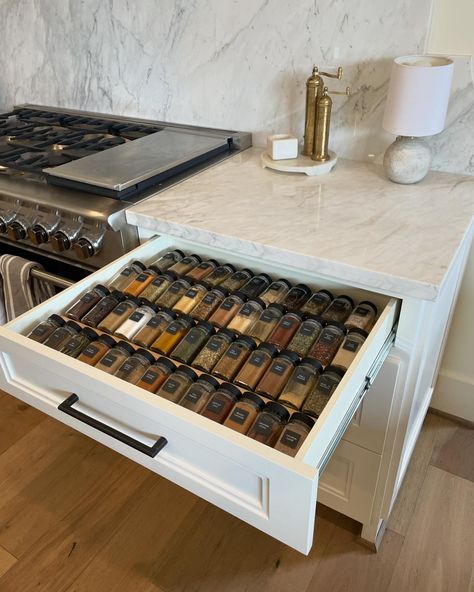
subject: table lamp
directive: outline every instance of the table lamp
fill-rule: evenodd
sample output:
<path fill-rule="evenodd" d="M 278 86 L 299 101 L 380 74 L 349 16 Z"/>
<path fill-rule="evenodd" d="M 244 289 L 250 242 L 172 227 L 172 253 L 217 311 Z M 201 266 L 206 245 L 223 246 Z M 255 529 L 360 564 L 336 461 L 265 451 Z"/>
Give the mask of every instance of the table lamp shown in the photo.
<path fill-rule="evenodd" d="M 384 130 L 397 135 L 397 140 L 386 149 L 383 162 L 388 178 L 395 182 L 405 184 L 416 183 L 425 177 L 431 165 L 431 152 L 429 147 L 420 137 L 435 135 L 442 131 L 444 127 L 450 92 L 454 64 L 449 58 L 438 56 L 419 55 L 398 57 L 393 63 L 383 122 Z"/>

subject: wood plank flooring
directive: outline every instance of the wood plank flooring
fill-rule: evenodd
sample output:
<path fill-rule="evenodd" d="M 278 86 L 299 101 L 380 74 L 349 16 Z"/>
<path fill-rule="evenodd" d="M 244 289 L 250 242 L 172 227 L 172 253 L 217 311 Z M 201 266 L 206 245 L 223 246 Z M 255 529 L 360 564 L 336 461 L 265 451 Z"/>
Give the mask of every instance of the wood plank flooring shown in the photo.
<path fill-rule="evenodd" d="M 0 592 L 328 592 L 474 592 L 474 431 L 441 417 L 428 414 L 378 555 L 357 543 L 361 525 L 323 506 L 318 506 L 317 543 L 307 558 L 233 517 L 8 396 L 0 392 Z"/>

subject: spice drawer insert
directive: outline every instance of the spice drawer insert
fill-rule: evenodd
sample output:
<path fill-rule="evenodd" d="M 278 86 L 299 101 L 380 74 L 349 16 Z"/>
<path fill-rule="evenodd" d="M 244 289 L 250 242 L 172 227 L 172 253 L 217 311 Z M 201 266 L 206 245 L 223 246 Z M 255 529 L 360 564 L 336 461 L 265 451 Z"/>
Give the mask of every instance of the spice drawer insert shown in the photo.
<path fill-rule="evenodd" d="M 0 329 L 0 388 L 167 478 L 303 553 L 308 553 L 312 545 L 319 476 L 341 438 L 368 386 L 367 375 L 375 372 L 390 348 L 390 339 L 398 312 L 398 300 L 331 282 L 300 270 L 265 263 L 180 239 L 162 236 L 151 240 Z M 62 312 L 86 290 L 97 283 L 105 283 L 130 261 L 137 259 L 148 262 L 170 248 L 179 248 L 281 277 L 350 294 L 357 300 L 370 299 L 376 303 L 381 313 L 376 324 L 295 458 L 286 455 L 186 409 L 24 337 L 34 326 L 52 313 Z M 57 409 L 73 392 L 79 397 L 73 408 L 87 418 L 88 422 Z M 149 451 L 164 438 L 167 444 L 153 457 Z"/>

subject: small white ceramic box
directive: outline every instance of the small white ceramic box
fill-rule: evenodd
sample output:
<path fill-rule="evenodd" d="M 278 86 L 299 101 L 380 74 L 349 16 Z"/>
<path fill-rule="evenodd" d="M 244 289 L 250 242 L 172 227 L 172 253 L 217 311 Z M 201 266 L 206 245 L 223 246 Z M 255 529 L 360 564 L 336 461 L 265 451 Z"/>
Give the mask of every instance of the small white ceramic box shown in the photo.
<path fill-rule="evenodd" d="M 293 159 L 298 157 L 298 139 L 295 137 L 288 134 L 277 134 L 275 135 L 271 135 L 267 137 L 267 151 L 269 156 L 274 160 Z"/>

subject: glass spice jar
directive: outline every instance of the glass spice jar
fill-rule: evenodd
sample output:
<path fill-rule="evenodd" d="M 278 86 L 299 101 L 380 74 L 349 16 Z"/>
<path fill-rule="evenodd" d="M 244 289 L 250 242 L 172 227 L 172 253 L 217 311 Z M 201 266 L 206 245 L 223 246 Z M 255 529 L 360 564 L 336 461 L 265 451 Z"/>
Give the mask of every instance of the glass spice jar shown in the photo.
<path fill-rule="evenodd" d="M 236 292 L 253 277 L 253 273 L 250 269 L 244 268 L 244 269 L 236 271 L 229 276 L 220 283 L 220 287 L 227 289 L 231 292 Z"/>
<path fill-rule="evenodd" d="M 153 261 L 152 265 L 159 267 L 162 271 L 166 271 L 170 267 L 185 257 L 185 255 L 180 249 L 174 249 L 176 250 L 166 252 L 157 259 L 158 260 Z"/>
<path fill-rule="evenodd" d="M 271 399 L 277 399 L 284 388 L 296 365 L 299 361 L 299 357 L 293 352 L 284 350 L 275 358 L 272 361 L 262 378 L 255 389 L 257 393 Z"/>
<path fill-rule="evenodd" d="M 114 290 L 107 296 L 103 298 L 86 314 L 82 317 L 81 322 L 91 327 L 96 328 L 105 318 L 120 302 L 124 301 L 125 297 L 122 292 Z"/>
<path fill-rule="evenodd" d="M 296 310 L 291 312 L 287 312 L 280 320 L 268 337 L 266 341 L 275 345 L 281 350 L 285 348 L 290 342 L 293 337 L 300 326 L 304 315 Z"/>
<path fill-rule="evenodd" d="M 150 392 L 155 393 L 162 385 L 165 381 L 177 368 L 174 363 L 166 358 L 159 358 L 157 361 L 147 368 L 145 372 L 136 383 L 136 385 Z"/>
<path fill-rule="evenodd" d="M 211 316 L 208 321 L 218 327 L 222 328 L 227 326 L 240 309 L 246 300 L 245 296 L 239 292 L 237 292 L 228 296 L 224 300 Z"/>
<path fill-rule="evenodd" d="M 261 300 L 267 305 L 274 303 L 281 303 L 284 299 L 292 287 L 290 283 L 285 279 L 279 279 L 279 280 L 272 282 L 268 288 L 260 295 Z"/>
<path fill-rule="evenodd" d="M 331 322 L 335 322 L 344 323 L 349 316 L 354 306 L 354 301 L 348 296 L 342 295 L 335 298 L 326 310 L 322 313 L 321 318 L 328 323 Z"/>
<path fill-rule="evenodd" d="M 262 343 L 256 350 L 252 352 L 247 360 L 242 367 L 234 380 L 235 384 L 245 388 L 253 390 L 261 379 L 273 359 L 278 354 L 278 349 L 274 345 L 266 343 Z"/>
<path fill-rule="evenodd" d="M 41 322 L 28 334 L 28 338 L 29 338 L 39 343 L 43 343 L 54 331 L 60 327 L 64 326 L 65 322 L 59 315 L 52 314 L 49 318 Z"/>
<path fill-rule="evenodd" d="M 344 371 L 340 368 L 329 366 L 319 378 L 315 386 L 306 399 L 303 405 L 302 411 L 316 418 L 318 418 L 342 379 L 344 375 Z"/>
<path fill-rule="evenodd" d="M 185 393 L 179 402 L 179 405 L 197 413 L 200 413 L 203 408 L 207 403 L 215 390 L 219 388 L 220 384 L 216 379 L 209 375 L 201 375 L 196 382 L 191 385 Z"/>
<path fill-rule="evenodd" d="M 349 331 L 337 352 L 332 362 L 332 366 L 337 366 L 346 371 L 352 362 L 368 336 L 368 332 L 361 329 L 356 328 Z"/>
<path fill-rule="evenodd" d="M 209 336 L 213 334 L 215 330 L 212 324 L 203 320 L 190 329 L 185 336 L 172 351 L 170 355 L 174 359 L 187 364 L 191 363 L 201 349 L 208 340 Z"/>
<path fill-rule="evenodd" d="M 176 317 L 176 313 L 164 308 L 155 315 L 151 317 L 149 321 L 136 333 L 132 340 L 133 342 L 145 348 L 149 347 L 165 330 L 168 326 Z"/>
<path fill-rule="evenodd" d="M 129 383 L 134 384 L 141 378 L 148 367 L 155 362 L 154 356 L 148 351 L 142 348 L 138 348 L 134 354 L 123 362 L 114 375 L 119 378 Z"/>
<path fill-rule="evenodd" d="M 331 322 L 321 332 L 319 337 L 309 352 L 307 356 L 317 359 L 325 368 L 329 365 L 334 357 L 342 342 L 346 331 L 344 326 L 341 323 Z"/>
<path fill-rule="evenodd" d="M 259 317 L 246 333 L 254 339 L 258 343 L 265 342 L 276 326 L 286 311 L 286 310 L 281 304 L 273 303 L 268 306 L 260 315 Z"/>
<path fill-rule="evenodd" d="M 146 269 L 146 266 L 142 262 L 138 261 L 134 261 L 125 267 L 115 276 L 112 279 L 109 283 L 110 288 L 116 290 L 121 291 L 140 273 Z"/>
<path fill-rule="evenodd" d="M 248 431 L 246 435 L 268 446 L 273 446 L 276 442 L 282 431 L 285 424 L 288 420 L 290 415 L 287 409 L 282 405 L 273 401 L 266 404 L 262 411 L 258 414 L 254 422 Z"/>
<path fill-rule="evenodd" d="M 266 405 L 261 397 L 251 392 L 244 392 L 240 400 L 234 405 L 224 423 L 224 425 L 242 434 L 246 434 L 251 425 L 252 425 L 258 414 L 263 408 Z"/>
<path fill-rule="evenodd" d="M 203 282 L 195 284 L 190 288 L 184 294 L 176 303 L 172 308 L 172 310 L 178 313 L 184 314 L 188 314 L 201 302 L 204 297 L 208 292 L 209 288 L 210 287 Z"/>
<path fill-rule="evenodd" d="M 257 297 L 264 291 L 268 288 L 272 281 L 271 277 L 265 273 L 260 274 L 252 277 L 247 283 L 242 286 L 239 291 L 243 294 L 249 299 L 253 299 Z"/>
<path fill-rule="evenodd" d="M 81 331 L 82 327 L 77 323 L 73 321 L 67 321 L 64 325 L 59 327 L 51 333 L 49 337 L 43 342 L 43 344 L 59 352 L 61 348 L 69 338 L 77 334 Z"/>
<path fill-rule="evenodd" d="M 190 386 L 199 376 L 190 368 L 186 366 L 180 366 L 172 375 L 168 377 L 161 387 L 156 392 L 157 395 L 177 404 Z"/>
<path fill-rule="evenodd" d="M 197 254 L 193 254 L 183 258 L 179 261 L 167 269 L 178 274 L 178 276 L 185 276 L 188 272 L 194 268 L 202 262 L 202 258 Z"/>
<path fill-rule="evenodd" d="M 212 271 L 210 275 L 206 277 L 206 281 L 208 282 L 210 286 L 215 287 L 223 282 L 228 278 L 236 271 L 235 267 L 231 264 L 226 263 L 226 264 L 218 266 L 217 268 Z"/>
<path fill-rule="evenodd" d="M 216 363 L 220 359 L 227 349 L 229 345 L 236 337 L 235 333 L 227 329 L 222 329 L 214 335 L 210 337 L 197 356 L 194 360 L 193 366 L 198 369 L 205 372 L 211 372 Z"/>
<path fill-rule="evenodd" d="M 137 334 L 140 329 L 144 327 L 155 314 L 157 311 L 157 306 L 145 300 L 141 300 L 140 306 L 133 311 L 129 318 L 125 320 L 123 324 L 121 324 L 115 332 L 115 335 L 130 341 Z"/>
<path fill-rule="evenodd" d="M 374 303 L 367 301 L 362 301 L 353 310 L 344 324 L 348 330 L 359 329 L 369 332 L 373 325 L 374 325 L 378 310 Z"/>
<path fill-rule="evenodd" d="M 231 381 L 240 369 L 251 353 L 256 347 L 255 341 L 251 338 L 247 336 L 240 336 L 237 340 L 229 345 L 226 351 L 216 364 L 212 372 L 213 375 L 224 380 Z"/>
<path fill-rule="evenodd" d="M 224 382 L 212 396 L 201 412 L 201 415 L 219 423 L 223 423 L 234 405 L 240 398 L 241 394 L 238 388 L 231 384 Z"/>
<path fill-rule="evenodd" d="M 153 351 L 156 351 L 167 356 L 174 349 L 187 333 L 190 328 L 195 324 L 192 318 L 188 316 L 182 316 L 173 320 L 161 334 L 152 344 L 150 347 Z"/>
<path fill-rule="evenodd" d="M 288 350 L 293 351 L 301 357 L 305 357 L 311 349 L 316 341 L 325 325 L 324 321 L 317 317 L 310 316 L 303 321 L 290 342 L 287 347 Z"/>
<path fill-rule="evenodd" d="M 59 351 L 71 357 L 76 357 L 92 342 L 97 340 L 99 336 L 93 329 L 89 328 L 83 328 L 78 334 L 71 337 L 65 342 Z"/>
<path fill-rule="evenodd" d="M 318 316 L 322 314 L 330 304 L 333 299 L 332 293 L 327 290 L 323 289 L 313 294 L 309 300 L 301 307 L 300 311 L 305 314 Z"/>
<path fill-rule="evenodd" d="M 265 303 L 258 298 L 250 300 L 243 304 L 237 313 L 226 327 L 240 334 L 246 334 L 263 312 L 265 309 Z"/>
<path fill-rule="evenodd" d="M 306 414 L 299 412 L 294 412 L 289 421 L 283 430 L 274 448 L 290 456 L 294 457 L 306 439 L 315 423 L 314 419 Z"/>
<path fill-rule="evenodd" d="M 152 302 L 156 302 L 157 299 L 170 287 L 172 283 L 178 279 L 177 273 L 167 271 L 163 273 L 152 279 L 152 280 L 145 288 L 141 294 L 141 297 L 146 299 Z"/>
<path fill-rule="evenodd" d="M 97 328 L 102 331 L 109 333 L 114 333 L 131 315 L 134 310 L 139 306 L 140 302 L 139 298 L 128 297 L 111 311 L 98 325 Z"/>
<path fill-rule="evenodd" d="M 191 287 L 191 282 L 186 278 L 180 278 L 172 283 L 168 289 L 155 300 L 155 304 L 161 308 L 168 308 L 172 309 L 173 307 L 178 301 Z"/>
<path fill-rule="evenodd" d="M 299 365 L 295 368 L 281 394 L 278 399 L 279 402 L 293 409 L 300 409 L 306 398 L 313 388 L 319 376 L 323 372 L 323 367 L 318 361 L 311 358 L 304 358 Z"/>
<path fill-rule="evenodd" d="M 202 321 L 207 320 L 229 294 L 228 290 L 218 287 L 208 292 L 204 297 L 192 310 L 190 314 L 196 320 Z"/>
<path fill-rule="evenodd" d="M 209 259 L 209 260 L 201 262 L 198 266 L 187 272 L 187 277 L 188 277 L 195 281 L 198 281 L 203 279 L 210 275 L 219 265 L 217 261 L 213 259 Z"/>
<path fill-rule="evenodd" d="M 66 312 L 65 315 L 70 318 L 77 321 L 79 320 L 88 312 L 103 298 L 109 294 L 109 290 L 105 286 L 98 284 L 94 288 L 82 295 L 80 299 L 73 304 Z"/>
<path fill-rule="evenodd" d="M 116 341 L 110 335 L 103 334 L 96 340 L 90 343 L 81 353 L 77 359 L 89 365 L 95 366 L 100 359 L 113 347 L 116 345 Z"/>
<path fill-rule="evenodd" d="M 111 349 L 96 363 L 95 367 L 109 374 L 114 374 L 126 359 L 130 358 L 136 350 L 131 345 L 123 341 L 119 341 L 116 346 Z"/>
<path fill-rule="evenodd" d="M 133 279 L 124 289 L 123 291 L 125 295 L 138 297 L 150 283 L 163 272 L 157 267 L 152 265 L 136 276 Z"/>
<path fill-rule="evenodd" d="M 296 285 L 289 290 L 282 302 L 283 305 L 290 311 L 299 310 L 306 302 L 310 298 L 311 294 L 311 289 L 305 284 L 300 283 Z"/>

